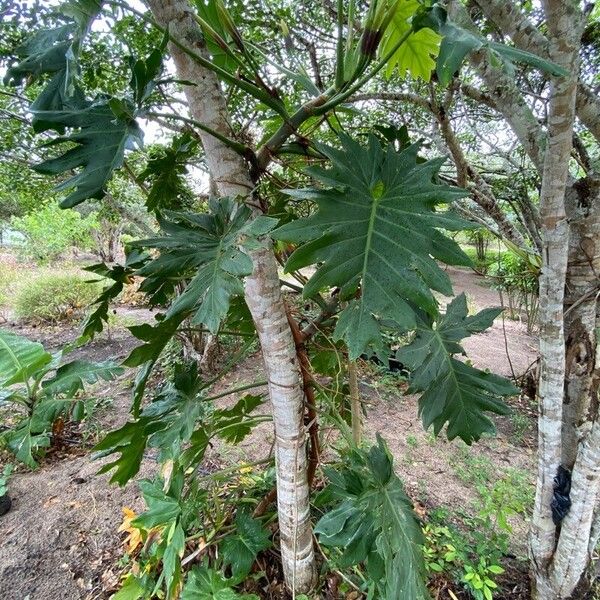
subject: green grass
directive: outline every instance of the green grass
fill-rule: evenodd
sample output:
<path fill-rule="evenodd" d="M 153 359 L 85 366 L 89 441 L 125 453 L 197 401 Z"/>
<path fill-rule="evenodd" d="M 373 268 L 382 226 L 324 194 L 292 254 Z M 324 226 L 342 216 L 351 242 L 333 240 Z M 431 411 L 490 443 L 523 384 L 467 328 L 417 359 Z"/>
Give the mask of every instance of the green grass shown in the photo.
<path fill-rule="evenodd" d="M 463 482 L 467 484 L 476 485 L 487 484 L 492 480 L 495 468 L 492 462 L 488 457 L 476 454 L 468 447 L 461 445 L 450 459 L 450 462 L 458 478 Z"/>
<path fill-rule="evenodd" d="M 9 305 L 11 301 L 15 285 L 17 281 L 18 271 L 13 265 L 0 263 L 0 307 Z"/>
<path fill-rule="evenodd" d="M 47 271 L 37 274 L 31 279 L 20 283 L 15 296 L 14 308 L 17 318 L 24 321 L 42 324 L 52 324 L 73 321 L 81 317 L 92 303 L 98 296 L 101 290 L 100 284 L 96 282 L 90 283 L 89 276 L 75 273 Z"/>

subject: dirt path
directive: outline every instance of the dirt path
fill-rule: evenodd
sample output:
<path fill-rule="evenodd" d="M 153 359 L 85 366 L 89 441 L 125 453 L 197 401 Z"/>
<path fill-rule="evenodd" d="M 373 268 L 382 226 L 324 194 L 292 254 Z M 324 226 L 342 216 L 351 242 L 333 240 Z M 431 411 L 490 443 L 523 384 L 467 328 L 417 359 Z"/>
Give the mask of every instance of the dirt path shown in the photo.
<path fill-rule="evenodd" d="M 0 600 L 98 600 L 108 598 L 118 584 L 119 570 L 116 564 L 123 551 L 117 529 L 122 520 L 122 506 L 143 509 L 137 487 L 133 481 L 124 490 L 109 485 L 107 476 L 94 475 L 102 463 L 92 462 L 87 454 L 76 454 L 50 460 L 34 472 L 20 472 L 11 480 L 10 488 L 14 509 L 0 520 Z M 397 469 L 413 498 L 428 507 L 438 506 L 476 510 L 477 494 L 472 485 L 456 476 L 460 468 L 467 469 L 480 462 L 496 476 L 510 466 L 533 475 L 534 454 L 533 421 L 526 415 L 518 427 L 509 417 L 497 419 L 498 437 L 483 440 L 466 454 L 462 444 L 438 439 L 423 431 L 414 397 L 403 397 L 394 383 L 365 373 L 362 379 L 362 390 L 368 411 L 365 434 L 369 439 L 381 431 L 395 457 Z M 506 354 L 504 330 L 513 369 L 519 375 L 534 361 L 536 352 L 535 339 L 528 335 L 524 324 L 506 320 L 504 329 L 500 318 L 489 332 L 467 339 L 465 346 L 474 365 L 510 376 L 511 368 Z M 498 304 L 498 294 L 482 284 L 484 280 L 471 272 L 452 269 L 450 273 L 457 293 L 467 290 L 471 302 L 477 310 Z M 129 374 L 104 393 L 114 399 L 111 406 L 102 416 L 99 425 L 105 430 L 126 420 L 129 406 Z M 273 437 L 271 425 L 266 423 L 245 440 L 240 448 L 228 451 L 226 461 L 231 462 L 248 457 L 261 457 L 269 452 Z M 135 341 L 121 332 L 110 341 L 102 340 L 80 351 L 93 360 L 124 357 Z M 260 380 L 262 370 L 259 357 L 255 355 L 237 368 L 220 387 Z M 19 330 L 23 334 L 45 340 L 50 346 L 65 342 L 63 332 L 50 333 L 39 330 Z M 526 525 L 521 521 L 516 523 L 515 539 L 523 541 Z M 147 459 L 140 475 L 150 476 L 155 465 Z M 523 544 L 516 543 L 516 553 L 523 551 Z M 234 402 L 235 398 L 223 398 L 222 403 Z"/>
<path fill-rule="evenodd" d="M 87 454 L 80 456 L 69 455 L 43 463 L 37 471 L 17 474 L 10 482 L 10 493 L 13 500 L 13 509 L 0 520 L 0 598 L 15 600 L 69 600 L 107 598 L 107 592 L 118 590 L 119 570 L 116 564 L 122 554 L 121 543 L 117 529 L 122 520 L 121 508 L 127 506 L 138 512 L 144 507 L 135 484 L 123 489 L 108 484 L 108 476 L 96 474 L 103 462 L 92 462 Z M 113 411 L 126 414 L 129 404 L 129 393 L 119 391 L 113 405 Z M 152 475 L 148 464 L 146 476 Z"/>
<path fill-rule="evenodd" d="M 524 323 L 504 318 L 504 325 L 500 316 L 488 331 L 464 340 L 464 348 L 477 367 L 490 370 L 506 376 L 512 376 L 511 363 L 515 373 L 518 377 L 523 374 L 527 368 L 531 366 L 537 355 L 537 339 L 527 333 L 527 328 Z M 477 312 L 485 308 L 502 306 L 498 292 L 487 285 L 485 279 L 471 271 L 467 270 L 448 268 L 456 295 L 466 291 L 470 309 Z"/>
<path fill-rule="evenodd" d="M 103 462 L 93 461 L 86 450 L 80 448 L 70 451 L 53 453 L 41 461 L 40 467 L 33 472 L 22 468 L 10 479 L 9 488 L 13 504 L 11 511 L 0 519 L 0 599 L 5 600 L 94 600 L 106 598 L 119 587 L 119 569 L 116 565 L 122 551 L 118 528 L 123 518 L 122 507 L 129 507 L 136 511 L 142 510 L 144 505 L 136 485 L 132 484 L 123 489 L 109 484 L 109 475 L 96 475 Z M 95 417 L 88 434 L 98 437 L 100 430 L 109 430 L 122 424 L 127 418 L 130 405 L 130 374 L 126 374 L 118 382 L 96 386 L 95 393 L 108 405 Z M 108 338 L 105 333 L 91 344 L 72 353 L 69 358 L 85 358 L 97 361 L 124 358 L 137 343 L 122 327 Z M 43 342 L 48 349 L 53 350 L 76 338 L 76 329 L 15 326 L 11 329 L 16 333 Z M 150 319 L 147 310 L 118 310 L 139 322 Z M 146 460 L 139 477 L 152 476 L 152 462 Z"/>

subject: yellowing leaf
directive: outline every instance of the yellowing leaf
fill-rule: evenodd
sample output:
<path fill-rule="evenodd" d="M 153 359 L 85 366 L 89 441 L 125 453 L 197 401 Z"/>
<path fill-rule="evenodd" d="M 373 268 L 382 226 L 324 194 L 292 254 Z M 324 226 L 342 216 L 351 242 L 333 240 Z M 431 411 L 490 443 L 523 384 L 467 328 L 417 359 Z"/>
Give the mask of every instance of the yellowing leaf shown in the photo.
<path fill-rule="evenodd" d="M 118 530 L 120 532 L 125 532 L 128 534 L 124 542 L 128 553 L 133 553 L 142 543 L 141 531 L 137 528 L 132 526 L 132 522 L 137 516 L 134 511 L 127 507 L 123 507 L 122 510 L 124 516 L 123 521 Z"/>
<path fill-rule="evenodd" d="M 428 81 L 432 72 L 435 68 L 435 59 L 439 52 L 441 37 L 431 29 L 425 28 L 411 34 L 391 57 L 386 68 L 386 74 L 389 78 L 397 66 L 399 73 L 403 77 L 408 71 L 413 78 L 421 77 L 424 81 Z M 409 31 L 411 27 L 411 21 L 421 4 L 416 0 L 405 0 L 397 3 L 394 15 L 385 31 L 381 54 L 385 56 L 390 52 Z"/>
<path fill-rule="evenodd" d="M 442 38 L 432 30 L 428 28 L 424 28 L 410 35 L 391 58 L 388 63 L 386 74 L 389 78 L 397 66 L 400 75 L 403 76 L 408 72 L 414 78 L 421 78 L 425 81 L 429 81 L 431 74 L 435 68 L 436 63 L 435 59 L 439 52 L 440 43 Z"/>
<path fill-rule="evenodd" d="M 166 494 L 170 486 L 173 473 L 174 466 L 174 462 L 172 459 L 165 461 L 161 468 L 161 475 L 164 482 L 163 486 L 163 490 Z"/>
<path fill-rule="evenodd" d="M 397 3 L 394 15 L 392 19 L 395 27 L 402 25 L 408 26 L 407 22 L 413 17 L 420 6 L 420 2 L 417 0 L 402 0 Z"/>

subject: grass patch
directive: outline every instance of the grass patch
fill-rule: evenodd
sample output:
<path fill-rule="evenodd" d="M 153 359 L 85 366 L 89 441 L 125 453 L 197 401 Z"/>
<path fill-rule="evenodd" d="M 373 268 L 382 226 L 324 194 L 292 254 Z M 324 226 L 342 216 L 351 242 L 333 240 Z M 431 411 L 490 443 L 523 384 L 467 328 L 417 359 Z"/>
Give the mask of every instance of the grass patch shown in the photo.
<path fill-rule="evenodd" d="M 0 307 L 9 305 L 11 301 L 18 274 L 18 270 L 13 265 L 0 263 Z"/>
<path fill-rule="evenodd" d="M 14 307 L 17 318 L 24 321 L 45 324 L 51 324 L 74 321 L 82 316 L 90 305 L 98 296 L 101 290 L 101 285 L 97 282 L 89 282 L 89 278 L 75 273 L 62 273 L 48 272 L 40 274 L 21 284 L 16 294 Z"/>

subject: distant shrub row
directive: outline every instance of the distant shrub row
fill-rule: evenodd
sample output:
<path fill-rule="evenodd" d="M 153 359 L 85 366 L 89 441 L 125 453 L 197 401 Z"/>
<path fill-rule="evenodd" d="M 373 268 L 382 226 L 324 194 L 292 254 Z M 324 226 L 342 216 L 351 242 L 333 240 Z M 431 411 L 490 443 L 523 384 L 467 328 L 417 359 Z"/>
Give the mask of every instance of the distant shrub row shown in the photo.
<path fill-rule="evenodd" d="M 91 232 L 98 226 L 93 214 L 83 218 L 76 210 L 62 210 L 56 203 L 51 203 L 36 211 L 22 217 L 12 219 L 11 226 L 24 236 L 24 242 L 19 248 L 20 254 L 25 258 L 41 264 L 52 262 L 63 256 L 68 249 L 74 246 L 83 250 L 92 248 L 94 244 Z"/>
<path fill-rule="evenodd" d="M 88 277 L 73 273 L 58 274 L 54 273 L 40 274 L 33 279 L 23 282 L 16 293 L 14 307 L 17 318 L 31 322 L 52 324 L 63 321 L 69 321 L 80 317 L 101 292 L 101 287 L 99 282 L 90 283 Z"/>

